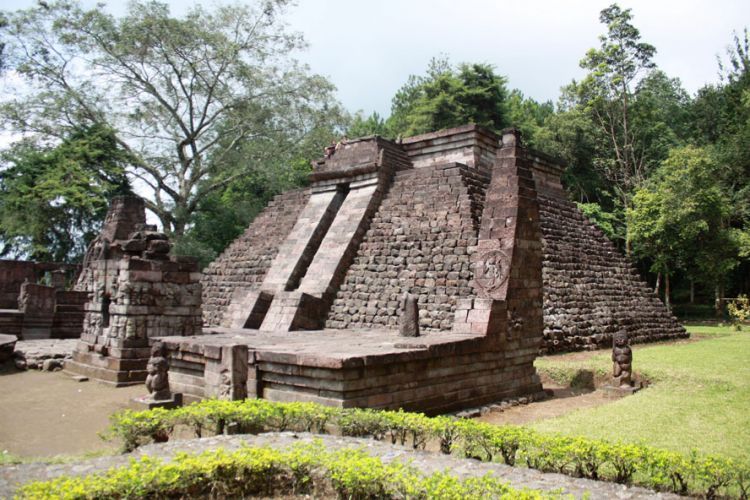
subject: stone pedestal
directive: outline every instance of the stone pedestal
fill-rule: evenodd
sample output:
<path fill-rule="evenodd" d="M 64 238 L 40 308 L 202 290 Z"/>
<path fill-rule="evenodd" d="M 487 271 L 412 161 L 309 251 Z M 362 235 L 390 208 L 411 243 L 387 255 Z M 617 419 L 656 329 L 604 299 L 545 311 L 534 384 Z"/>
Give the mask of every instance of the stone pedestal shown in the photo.
<path fill-rule="evenodd" d="M 603 386 L 600 390 L 605 398 L 612 399 L 618 399 L 627 396 L 631 395 L 640 390 L 640 387 L 630 386 Z"/>
<path fill-rule="evenodd" d="M 156 408 L 171 409 L 182 406 L 182 393 L 173 393 L 169 399 L 161 400 L 153 400 L 150 395 L 133 398 L 131 400 L 130 408 L 137 410 L 148 410 Z"/>

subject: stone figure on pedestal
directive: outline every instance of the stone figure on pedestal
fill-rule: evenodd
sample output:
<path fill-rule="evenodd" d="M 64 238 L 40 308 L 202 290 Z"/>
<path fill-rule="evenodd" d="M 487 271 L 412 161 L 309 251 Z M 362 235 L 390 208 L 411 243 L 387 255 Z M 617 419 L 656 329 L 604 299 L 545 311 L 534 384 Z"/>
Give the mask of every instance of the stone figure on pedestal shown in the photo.
<path fill-rule="evenodd" d="M 632 351 L 630 347 L 627 334 L 623 329 L 614 334 L 613 339 L 613 350 L 612 354 L 613 368 L 613 385 L 625 388 L 633 386 L 632 375 Z"/>
<path fill-rule="evenodd" d="M 148 362 L 147 369 L 148 374 L 145 383 L 152 400 L 159 401 L 170 400 L 172 397 L 169 386 L 167 353 L 164 344 L 160 342 L 155 342 L 151 349 L 151 356 Z"/>

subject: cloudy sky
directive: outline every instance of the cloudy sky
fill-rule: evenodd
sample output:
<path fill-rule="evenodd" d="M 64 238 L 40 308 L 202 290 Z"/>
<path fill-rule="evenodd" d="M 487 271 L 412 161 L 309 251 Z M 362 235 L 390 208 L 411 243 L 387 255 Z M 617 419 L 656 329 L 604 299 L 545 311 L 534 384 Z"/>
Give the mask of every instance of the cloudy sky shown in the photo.
<path fill-rule="evenodd" d="M 504 0 L 400 0 L 329 0 L 301 2 L 291 13 L 290 20 L 293 26 L 304 33 L 311 45 L 305 57 L 315 71 L 328 76 L 338 86 L 340 99 L 348 109 L 389 114 L 390 99 L 410 74 L 423 73 L 431 57 L 444 53 L 454 62 L 488 62 L 509 79 L 509 85 L 538 100 L 557 99 L 560 87 L 583 74 L 577 64 L 588 49 L 598 45 L 598 36 L 606 30 L 598 21 L 599 12 L 612 1 L 576 0 L 561 1 L 545 0 L 508 1 Z M 656 63 L 671 76 L 680 78 L 691 94 L 706 83 L 718 81 L 716 55 L 723 54 L 735 31 L 740 32 L 750 23 L 750 1 L 644 0 L 621 0 L 620 6 L 632 9 L 635 27 L 639 27 L 643 40 L 657 47 Z"/>
<path fill-rule="evenodd" d="M 598 45 L 597 37 L 605 30 L 598 20 L 599 12 L 612 0 L 460 0 L 300 0 L 297 6 L 290 8 L 287 18 L 292 28 L 303 32 L 311 47 L 297 56 L 316 72 L 328 76 L 337 87 L 339 99 L 349 111 L 389 113 L 391 97 L 411 74 L 423 74 L 431 57 L 445 55 L 453 62 L 479 62 L 492 64 L 500 74 L 507 76 L 509 85 L 538 100 L 556 100 L 561 86 L 583 75 L 577 64 L 588 48 Z M 718 81 L 716 55 L 723 55 L 734 31 L 740 32 L 750 24 L 750 1 L 746 0 L 668 0 L 620 0 L 620 6 L 632 9 L 635 24 L 641 31 L 642 39 L 657 47 L 656 64 L 673 77 L 679 77 L 691 94 L 705 84 Z M 0 0 L 0 8 L 7 10 L 34 5 L 33 0 Z M 176 14 L 183 12 L 192 2 L 169 0 Z M 122 14 L 125 2 L 109 2 L 108 9 Z"/>

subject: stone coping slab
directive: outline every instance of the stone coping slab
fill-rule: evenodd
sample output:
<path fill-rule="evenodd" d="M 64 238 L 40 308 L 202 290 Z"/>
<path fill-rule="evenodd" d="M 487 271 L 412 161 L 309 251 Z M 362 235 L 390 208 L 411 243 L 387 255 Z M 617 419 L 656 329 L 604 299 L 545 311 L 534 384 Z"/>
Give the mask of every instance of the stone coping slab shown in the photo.
<path fill-rule="evenodd" d="M 203 336 L 173 337 L 160 337 L 170 348 L 203 355 L 210 358 L 219 358 L 221 347 L 233 345 L 247 345 L 250 351 L 254 351 L 255 361 L 265 361 L 335 369 L 394 363 L 477 351 L 482 347 L 485 337 L 450 333 L 432 333 L 416 338 L 401 337 L 396 330 L 377 330 L 355 329 L 342 330 L 330 329 L 313 331 L 263 332 L 257 330 L 218 328 L 205 329 Z"/>
<path fill-rule="evenodd" d="M 231 451 L 246 445 L 255 446 L 269 446 L 279 449 L 284 449 L 299 443 L 310 443 L 319 439 L 328 450 L 350 448 L 359 449 L 388 463 L 396 461 L 409 464 L 424 474 L 430 474 L 440 471 L 446 472 L 464 479 L 488 475 L 506 481 L 514 488 L 528 488 L 572 495 L 576 498 L 603 499 L 645 499 L 650 498 L 673 499 L 683 498 L 673 494 L 652 492 L 648 489 L 580 478 L 494 463 L 490 463 L 427 451 L 414 451 L 406 447 L 395 446 L 371 440 L 325 435 L 286 432 L 251 435 L 219 436 L 199 439 L 171 441 L 167 443 L 144 446 L 132 453 L 61 464 L 32 463 L 0 467 L 0 498 L 11 498 L 18 485 L 36 480 L 50 480 L 63 475 L 82 475 L 102 473 L 112 467 L 127 466 L 131 459 L 145 456 L 158 457 L 168 461 L 178 452 L 197 453 L 222 448 Z"/>

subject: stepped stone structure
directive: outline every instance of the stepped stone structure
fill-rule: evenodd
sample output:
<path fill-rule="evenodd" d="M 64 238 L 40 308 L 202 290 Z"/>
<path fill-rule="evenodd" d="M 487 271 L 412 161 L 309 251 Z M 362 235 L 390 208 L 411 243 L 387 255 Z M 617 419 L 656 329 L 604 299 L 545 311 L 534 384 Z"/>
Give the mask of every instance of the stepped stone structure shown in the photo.
<path fill-rule="evenodd" d="M 501 136 L 471 125 L 391 142 L 375 136 L 343 142 L 314 165 L 309 187 L 279 195 L 203 274 L 204 336 L 161 338 L 169 351 L 171 385 L 188 399 L 207 397 L 261 397 L 276 400 L 305 400 L 346 407 L 406 408 L 434 413 L 542 391 L 532 363 L 538 352 L 594 348 L 611 345 L 613 332 L 625 330 L 633 343 L 685 336 L 685 332 L 611 243 L 566 200 L 560 179 L 563 168 L 544 155 L 523 148 L 519 132 L 510 129 Z M 416 313 L 420 336 L 400 336 L 399 326 L 413 321 Z M 403 312 L 406 293 L 416 298 L 417 308 Z"/>
<path fill-rule="evenodd" d="M 202 321 L 200 272 L 194 259 L 169 256 L 170 244 L 165 235 L 146 223 L 144 203 L 140 197 L 123 196 L 113 199 L 101 233 L 89 246 L 77 288 L 88 293 L 83 330 L 72 359 L 65 364 L 66 371 L 116 385 L 143 384 L 147 375 L 147 366 L 150 355 L 149 339 L 161 336 L 192 335 L 201 334 Z"/>

